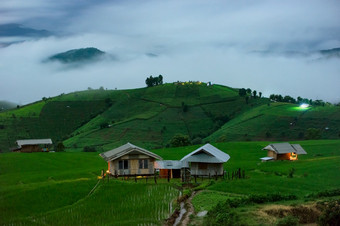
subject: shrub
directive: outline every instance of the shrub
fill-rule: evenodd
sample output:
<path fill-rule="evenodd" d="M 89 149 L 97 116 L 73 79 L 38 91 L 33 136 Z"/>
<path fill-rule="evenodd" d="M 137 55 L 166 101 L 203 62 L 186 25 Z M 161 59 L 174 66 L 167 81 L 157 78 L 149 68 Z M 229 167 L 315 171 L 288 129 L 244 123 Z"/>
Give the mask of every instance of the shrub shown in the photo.
<path fill-rule="evenodd" d="M 193 139 L 192 142 L 193 145 L 200 144 L 202 144 L 202 138 L 198 137 L 197 137 Z"/>
<path fill-rule="evenodd" d="M 96 148 L 92 146 L 86 146 L 83 148 L 83 152 L 96 152 Z"/>
<path fill-rule="evenodd" d="M 178 134 L 176 135 L 172 138 L 170 142 L 171 146 L 175 147 L 188 146 L 190 144 L 190 140 L 188 136 L 186 135 Z"/>
<path fill-rule="evenodd" d="M 65 149 L 65 147 L 63 143 L 61 142 L 59 142 L 56 147 L 55 151 L 58 152 L 63 152 Z"/>
<path fill-rule="evenodd" d="M 104 122 L 100 124 L 100 128 L 102 129 L 105 128 L 109 128 L 109 124 L 106 122 Z"/>
<path fill-rule="evenodd" d="M 326 204 L 324 209 L 318 220 L 318 224 L 322 226 L 335 225 L 333 226 L 340 225 L 340 200 L 334 200 L 327 203 Z"/>

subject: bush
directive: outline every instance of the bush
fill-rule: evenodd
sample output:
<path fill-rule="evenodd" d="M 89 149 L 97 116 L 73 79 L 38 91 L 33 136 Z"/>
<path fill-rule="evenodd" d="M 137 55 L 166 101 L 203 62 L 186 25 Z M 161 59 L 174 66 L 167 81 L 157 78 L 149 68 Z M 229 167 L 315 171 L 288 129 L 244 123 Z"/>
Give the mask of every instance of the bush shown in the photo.
<path fill-rule="evenodd" d="M 83 152 L 96 152 L 96 148 L 92 146 L 86 146 L 83 148 Z"/>
<path fill-rule="evenodd" d="M 56 147 L 55 151 L 58 152 L 63 152 L 65 149 L 65 147 L 63 143 L 61 142 L 59 142 Z"/>
<path fill-rule="evenodd" d="M 109 124 L 106 122 L 104 122 L 100 124 L 100 128 L 102 129 L 105 128 L 109 128 Z"/>
<path fill-rule="evenodd" d="M 193 139 L 192 142 L 193 145 L 200 144 L 202 144 L 202 138 L 198 137 L 197 137 Z"/>
<path fill-rule="evenodd" d="M 340 225 L 340 200 L 334 200 L 327 203 L 326 204 L 324 209 L 318 220 L 318 225 L 325 226 L 329 226 L 327 225 L 334 226 L 332 225 L 336 226 Z"/>
<path fill-rule="evenodd" d="M 190 140 L 188 136 L 186 135 L 179 134 L 175 135 L 171 140 L 170 143 L 172 147 L 176 147 L 187 146 L 190 144 Z"/>
<path fill-rule="evenodd" d="M 298 218 L 292 216 L 288 216 L 286 217 L 285 217 L 281 219 L 278 220 L 276 224 L 278 226 L 294 226 L 298 225 L 299 222 Z"/>

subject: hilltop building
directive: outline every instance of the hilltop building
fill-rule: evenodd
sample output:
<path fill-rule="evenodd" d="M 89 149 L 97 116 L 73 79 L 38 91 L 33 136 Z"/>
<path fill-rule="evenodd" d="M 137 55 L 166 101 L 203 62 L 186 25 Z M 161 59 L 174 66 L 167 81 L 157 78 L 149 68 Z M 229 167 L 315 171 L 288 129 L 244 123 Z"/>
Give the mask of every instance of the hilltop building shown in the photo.
<path fill-rule="evenodd" d="M 189 164 L 191 176 L 200 176 L 219 175 L 217 176 L 223 175 L 224 172 L 223 167 L 223 163 L 227 162 L 230 158 L 230 156 L 210 144 L 206 144 L 185 156 L 181 160 L 182 162 L 186 162 Z"/>
<path fill-rule="evenodd" d="M 47 152 L 49 151 L 52 144 L 52 140 L 48 138 L 49 139 L 32 139 L 18 140 L 16 141 L 17 147 L 11 151 L 15 152 L 24 152 L 28 153 L 33 152 Z"/>
<path fill-rule="evenodd" d="M 307 154 L 307 152 L 302 148 L 300 144 L 280 143 L 276 143 L 274 144 L 270 144 L 262 149 L 263 150 L 267 150 L 267 155 L 268 157 L 261 158 L 262 161 L 275 160 L 296 160 L 298 159 L 298 155 L 303 154 Z"/>
<path fill-rule="evenodd" d="M 125 176 L 134 175 L 141 176 L 154 175 L 154 163 L 156 159 L 162 160 L 161 157 L 151 152 L 130 143 L 126 144 L 112 150 L 99 154 L 104 160 L 108 162 L 108 168 L 107 173 L 116 176 Z"/>

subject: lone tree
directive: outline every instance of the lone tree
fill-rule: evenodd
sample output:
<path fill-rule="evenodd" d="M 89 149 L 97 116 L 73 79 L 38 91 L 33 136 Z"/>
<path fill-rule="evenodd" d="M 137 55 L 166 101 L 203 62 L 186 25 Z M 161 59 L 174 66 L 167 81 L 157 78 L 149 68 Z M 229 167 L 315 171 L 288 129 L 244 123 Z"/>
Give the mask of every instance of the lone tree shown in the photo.
<path fill-rule="evenodd" d="M 256 98 L 257 92 L 256 90 L 253 90 L 253 94 L 254 100 Z"/>
<path fill-rule="evenodd" d="M 245 88 L 241 88 L 240 90 L 239 88 L 239 96 L 243 97 L 244 96 L 248 93 L 247 92 Z"/>

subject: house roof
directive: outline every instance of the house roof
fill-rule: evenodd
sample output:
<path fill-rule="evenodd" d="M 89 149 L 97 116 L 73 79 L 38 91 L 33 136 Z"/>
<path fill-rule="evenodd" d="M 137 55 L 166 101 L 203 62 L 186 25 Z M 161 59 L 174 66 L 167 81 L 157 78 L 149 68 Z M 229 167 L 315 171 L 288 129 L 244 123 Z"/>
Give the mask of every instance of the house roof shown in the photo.
<path fill-rule="evenodd" d="M 280 143 L 273 143 L 275 144 L 270 144 L 262 149 L 263 150 L 270 150 L 275 152 L 278 154 L 292 153 L 301 154 L 307 154 L 307 152 L 302 148 L 300 144 L 281 143 Z"/>
<path fill-rule="evenodd" d="M 19 147 L 21 147 L 23 145 L 31 145 L 46 144 L 52 144 L 52 140 L 50 139 L 26 139 L 24 140 L 17 140 L 16 142 Z"/>
<path fill-rule="evenodd" d="M 189 167 L 187 162 L 183 161 L 173 160 L 165 160 L 161 161 L 155 161 L 154 168 L 157 169 L 176 169 L 187 168 Z"/>
<path fill-rule="evenodd" d="M 182 161 L 193 162 L 212 163 L 222 163 L 227 162 L 230 158 L 230 156 L 210 144 L 205 144 L 205 145 L 199 148 L 185 156 L 180 160 Z"/>
<path fill-rule="evenodd" d="M 126 144 L 119 147 L 106 152 L 100 154 L 100 156 L 106 160 L 107 161 L 111 161 L 125 155 L 130 153 L 134 151 L 136 151 L 157 159 L 162 159 L 161 157 L 151 152 L 139 147 L 129 143 Z"/>

